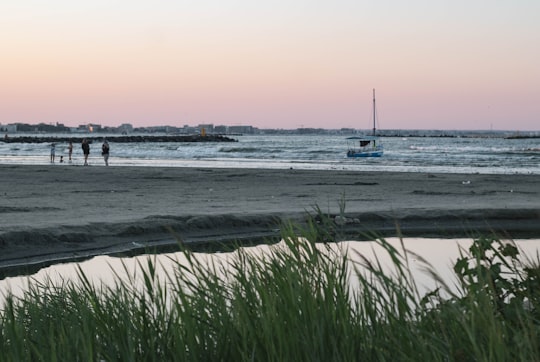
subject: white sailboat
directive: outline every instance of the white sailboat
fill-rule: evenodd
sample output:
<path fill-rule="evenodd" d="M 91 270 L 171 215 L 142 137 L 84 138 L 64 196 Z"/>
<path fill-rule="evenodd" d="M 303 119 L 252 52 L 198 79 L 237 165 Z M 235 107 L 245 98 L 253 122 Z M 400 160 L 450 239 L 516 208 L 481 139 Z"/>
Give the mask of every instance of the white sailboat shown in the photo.
<path fill-rule="evenodd" d="M 383 146 L 379 138 L 376 134 L 376 108 L 375 89 L 373 89 L 373 134 L 364 136 L 356 136 L 347 138 L 348 147 L 347 156 L 351 158 L 372 157 L 381 157 L 384 152 Z"/>

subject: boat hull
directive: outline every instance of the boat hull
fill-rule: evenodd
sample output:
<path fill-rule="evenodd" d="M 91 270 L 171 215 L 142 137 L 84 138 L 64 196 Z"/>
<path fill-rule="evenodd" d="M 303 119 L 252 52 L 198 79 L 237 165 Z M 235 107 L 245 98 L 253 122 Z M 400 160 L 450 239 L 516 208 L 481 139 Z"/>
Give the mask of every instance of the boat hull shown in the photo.
<path fill-rule="evenodd" d="M 351 151 L 347 153 L 347 157 L 352 158 L 357 158 L 376 157 L 380 157 L 383 155 L 383 151 L 382 150 L 378 150 L 376 151 L 369 151 L 357 152 Z"/>

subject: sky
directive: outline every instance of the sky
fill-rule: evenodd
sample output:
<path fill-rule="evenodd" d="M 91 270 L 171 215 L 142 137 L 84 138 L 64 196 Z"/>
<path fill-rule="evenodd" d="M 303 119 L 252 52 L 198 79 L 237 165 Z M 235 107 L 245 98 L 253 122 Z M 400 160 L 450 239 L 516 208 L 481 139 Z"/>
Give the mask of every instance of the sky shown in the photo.
<path fill-rule="evenodd" d="M 113 126 L 128 123 L 138 126 L 168 125 L 179 126 L 212 123 L 216 125 L 250 125 L 261 128 L 371 128 L 372 88 L 377 90 L 378 129 L 449 129 L 540 130 L 540 0 L 413 0 L 403 1 L 377 0 L 275 0 L 271 1 L 223 0 L 100 0 L 84 1 L 62 0 L 0 0 L 0 123 L 62 123 L 68 126 L 91 123 Z"/>

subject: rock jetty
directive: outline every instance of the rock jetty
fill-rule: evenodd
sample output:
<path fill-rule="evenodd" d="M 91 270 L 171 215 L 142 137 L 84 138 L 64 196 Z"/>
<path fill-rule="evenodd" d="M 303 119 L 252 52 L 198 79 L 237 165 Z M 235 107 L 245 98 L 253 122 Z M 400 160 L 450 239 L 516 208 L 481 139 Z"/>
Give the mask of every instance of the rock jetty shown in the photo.
<path fill-rule="evenodd" d="M 156 142 L 237 142 L 237 140 L 221 135 L 144 135 L 134 135 L 108 136 L 102 135 L 104 136 L 27 136 L 5 137 L 0 140 L 0 142 L 9 143 L 57 143 L 68 142 L 79 143 L 86 138 L 90 143 L 93 141 L 100 142 L 106 138 L 109 142 L 120 143 Z"/>

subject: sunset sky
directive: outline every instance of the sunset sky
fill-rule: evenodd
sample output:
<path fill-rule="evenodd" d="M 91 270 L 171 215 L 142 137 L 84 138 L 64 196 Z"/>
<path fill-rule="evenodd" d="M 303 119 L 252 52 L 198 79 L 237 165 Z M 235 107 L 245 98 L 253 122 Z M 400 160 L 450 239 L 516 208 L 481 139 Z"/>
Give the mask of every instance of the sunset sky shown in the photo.
<path fill-rule="evenodd" d="M 62 0 L 1 0 L 0 8 L 0 123 L 63 123 L 69 126 L 91 123 L 114 126 L 129 122 L 136 126 L 201 124 L 250 125 L 262 128 L 341 127 L 370 128 L 372 88 L 376 88 L 380 129 L 463 129 L 540 130 L 540 0 L 410 0 L 406 1 L 320 0 L 274 0 L 270 1 L 224 0 L 100 0 L 84 1 Z"/>

